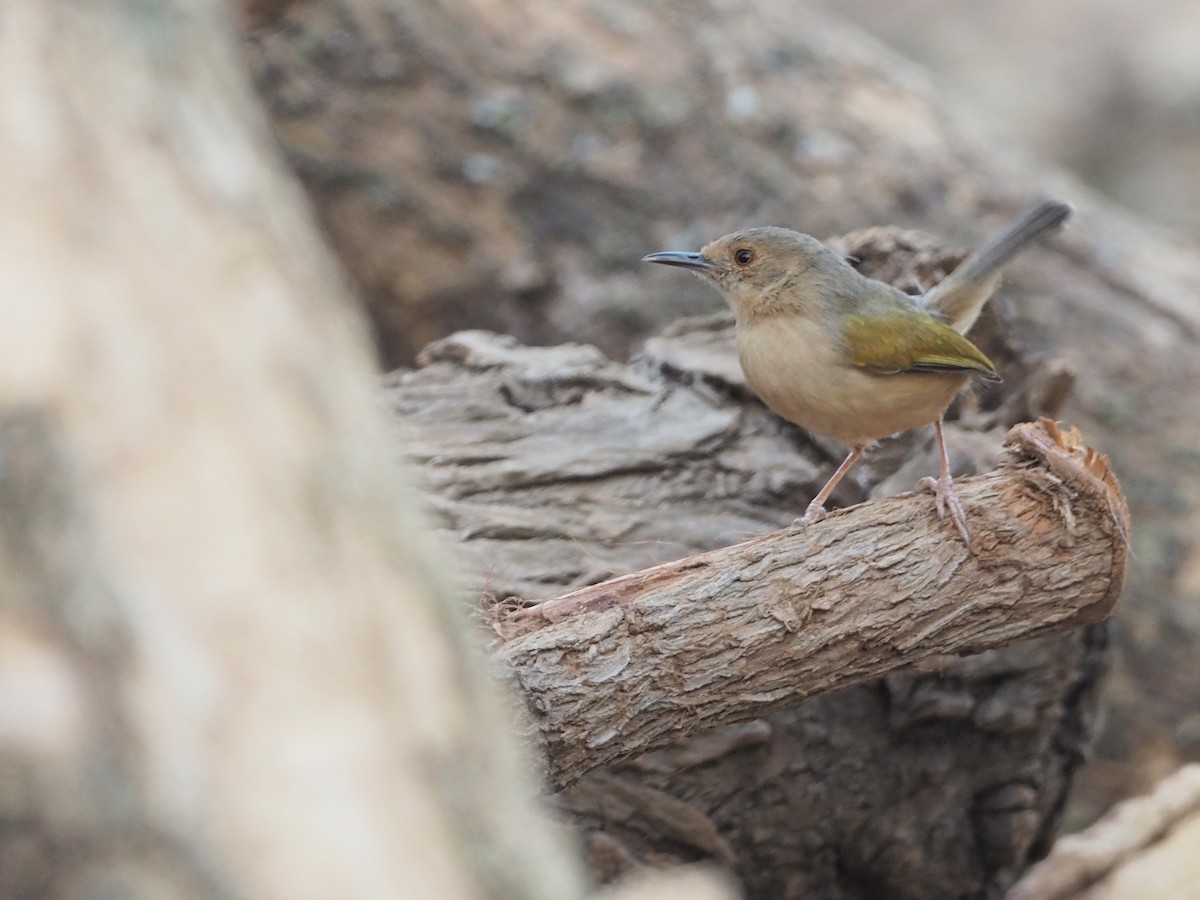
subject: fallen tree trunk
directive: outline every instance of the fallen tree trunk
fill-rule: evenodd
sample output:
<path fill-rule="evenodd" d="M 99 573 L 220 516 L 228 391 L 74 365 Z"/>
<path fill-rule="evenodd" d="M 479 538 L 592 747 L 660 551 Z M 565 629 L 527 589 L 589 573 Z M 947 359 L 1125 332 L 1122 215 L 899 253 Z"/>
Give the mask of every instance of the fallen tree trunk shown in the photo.
<path fill-rule="evenodd" d="M 460 333 L 425 349 L 422 368 L 390 377 L 389 396 L 441 524 L 466 565 L 464 590 L 479 597 L 502 672 L 529 679 L 530 737 L 549 748 L 551 780 L 569 782 L 598 759 L 623 759 L 585 775 L 556 797 L 585 834 L 594 873 L 603 880 L 643 866 L 711 859 L 731 868 L 754 897 L 856 898 L 870 884 L 896 897 L 998 895 L 1049 845 L 1071 777 L 1094 735 L 1097 688 L 1106 642 L 1102 624 L 966 656 L 938 655 L 877 680 L 787 704 L 806 670 L 773 670 L 818 629 L 875 601 L 880 614 L 860 622 L 864 668 L 933 649 L 915 639 L 889 650 L 888 638 L 907 608 L 926 610 L 929 645 L 979 647 L 988 621 L 1008 639 L 1103 616 L 1116 596 L 1125 557 L 1123 515 L 1095 458 L 1032 427 L 1015 433 L 1009 462 L 996 474 L 962 483 L 978 545 L 974 556 L 936 518 L 932 497 L 916 494 L 836 513 L 805 534 L 761 537 L 744 579 L 718 572 L 703 602 L 669 605 L 652 589 L 679 578 L 704 578 L 694 555 L 718 549 L 738 567 L 746 539 L 786 527 L 827 473 L 808 461 L 825 450 L 751 400 L 741 386 L 726 321 L 687 323 L 649 344 L 643 358 L 623 366 L 584 346 L 522 347 L 510 338 L 478 332 Z M 773 564 L 802 555 L 861 554 L 832 576 L 843 586 L 852 573 L 886 579 L 865 557 L 888 542 L 935 548 L 913 560 L 891 552 L 898 584 L 915 569 L 940 573 L 965 602 L 938 615 L 932 588 L 891 606 L 884 597 L 859 601 L 851 589 L 814 609 L 818 579 L 797 592 L 763 575 Z M 895 481 L 898 448 L 933 471 L 932 447 L 910 440 L 874 453 L 836 496 L 843 504 L 862 500 L 882 477 Z M 1079 554 L 1079 580 L 1057 565 L 1033 578 L 1061 602 L 1025 595 L 1018 604 L 990 606 L 965 588 L 975 579 L 1021 589 L 1040 553 L 1062 562 Z M 974 425 L 1041 408 L 1050 369 L 1034 364 L 1012 381 L 1005 403 L 970 413 Z M 1004 433 L 974 434 L 950 425 L 959 464 L 994 453 Z M 704 731 L 718 716 L 763 717 Z M 629 746 L 644 749 L 678 738 L 672 746 L 630 757 Z M 711 617 L 695 648 L 685 621 L 702 628 Z"/>
<path fill-rule="evenodd" d="M 493 653 L 510 666 L 536 719 L 552 782 L 564 787 L 594 768 L 660 747 L 706 728 L 759 717 L 787 704 L 886 674 L 932 656 L 976 652 L 1101 621 L 1110 614 L 1124 583 L 1128 513 L 1106 462 L 1047 422 L 1012 429 L 1006 463 L 989 476 L 959 482 L 959 496 L 972 518 L 972 553 L 936 519 L 929 496 L 921 493 L 856 506 L 802 531 L 779 532 L 607 581 L 509 614 L 497 627 L 508 637 Z"/>

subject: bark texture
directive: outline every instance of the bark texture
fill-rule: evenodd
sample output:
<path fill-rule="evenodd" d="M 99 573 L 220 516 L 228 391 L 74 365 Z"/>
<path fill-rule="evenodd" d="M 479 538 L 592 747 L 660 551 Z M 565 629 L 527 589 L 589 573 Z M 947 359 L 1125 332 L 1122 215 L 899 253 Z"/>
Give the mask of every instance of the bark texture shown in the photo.
<path fill-rule="evenodd" d="M 500 655 L 521 647 L 555 667 L 555 701 L 534 702 L 531 739 L 539 740 L 535 722 L 563 697 L 583 697 L 589 672 L 616 683 L 637 660 L 617 647 L 626 636 L 660 655 L 691 653 L 655 615 L 629 616 L 605 599 L 573 634 L 571 612 L 547 625 L 526 603 L 786 527 L 838 459 L 749 397 L 741 385 L 727 319 L 683 323 L 624 366 L 583 345 L 525 348 L 510 338 L 471 331 L 427 347 L 421 369 L 391 375 L 389 395 L 439 520 L 476 573 L 466 589 L 480 597 Z M 889 897 L 998 896 L 1049 845 L 1074 771 L 1094 736 L 1095 707 L 1106 642 L 1103 625 L 1027 642 L 969 657 L 938 656 L 879 681 L 810 699 L 749 722 L 727 725 L 586 776 L 557 797 L 586 833 L 594 873 L 604 879 L 644 866 L 711 858 L 734 870 L 751 897 L 871 897 L 886 885 Z M 951 530 L 938 525 L 931 496 L 919 494 L 836 515 L 801 538 L 767 538 L 827 552 L 870 553 L 831 536 L 861 524 L 872 543 L 943 538 L 920 566 L 947 573 L 959 565 L 985 565 L 986 553 L 970 564 Z M 1053 364 L 1014 362 L 1011 394 L 965 397 L 960 420 L 949 430 L 960 468 L 995 455 L 1004 434 L 965 431 L 1061 400 Z M 912 437 L 875 451 L 838 496 L 844 503 L 935 470 L 932 448 Z M 607 752 L 609 743 L 639 739 L 624 719 L 685 683 L 669 669 L 608 709 L 622 726 L 596 743 L 577 731 L 551 751 L 555 766 Z M 767 604 L 781 613 L 712 623 L 713 630 L 760 629 L 760 641 L 802 639 L 810 625 L 845 608 L 804 611 L 805 601 L 782 592 Z M 1054 506 L 1062 474 L 1046 474 L 1049 492 L 1016 487 L 1020 503 L 1052 515 L 1024 534 L 1056 554 L 1071 532 L 1071 504 Z M 1013 577 L 1023 564 L 1004 549 L 1023 529 L 973 501 L 968 513 L 984 535 L 997 528 L 997 567 L 984 578 Z M 1090 516 L 1104 545 L 1096 571 L 1114 574 L 1125 544 L 1106 500 Z M 696 660 L 690 676 L 700 690 L 709 676 L 730 672 L 749 651 L 732 638 L 717 650 L 708 669 Z M 746 690 L 742 706 L 780 703 L 784 688 L 770 669 L 755 674 L 770 683 L 762 695 Z M 909 253 L 888 231 L 894 267 L 943 257 L 928 248 Z M 680 730 L 696 729 L 706 712 L 678 704 Z M 881 232 L 847 237 L 847 245 L 867 249 L 880 244 Z M 538 646 L 541 629 L 558 627 L 564 643 Z M 889 650 L 866 640 L 860 648 L 873 664 Z M 990 491 L 988 479 L 964 485 L 964 491 Z M 907 534 L 882 522 L 919 522 Z M 655 711 L 669 716 L 674 701 L 664 699 Z M 872 563 L 847 561 L 868 576 Z M 880 619 L 900 615 L 900 607 L 889 606 Z M 662 608 L 667 622 L 685 613 Z M 808 461 L 824 455 L 824 471 Z M 711 591 L 713 606 L 728 592 Z M 715 582 L 736 589 L 732 576 Z M 762 574 L 765 556 L 750 567 Z"/>

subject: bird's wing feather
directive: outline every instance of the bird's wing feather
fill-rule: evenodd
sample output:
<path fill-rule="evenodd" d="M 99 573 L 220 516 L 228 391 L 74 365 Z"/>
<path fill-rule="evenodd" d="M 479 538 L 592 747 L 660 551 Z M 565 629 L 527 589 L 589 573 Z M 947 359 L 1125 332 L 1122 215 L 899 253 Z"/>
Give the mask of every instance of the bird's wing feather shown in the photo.
<path fill-rule="evenodd" d="M 947 325 L 921 313 L 904 311 L 874 313 L 870 316 L 852 315 L 846 318 L 844 335 L 850 358 L 854 365 L 881 374 L 892 374 L 904 372 L 974 372 L 992 379 L 998 378 L 994 365 L 978 348 Z"/>

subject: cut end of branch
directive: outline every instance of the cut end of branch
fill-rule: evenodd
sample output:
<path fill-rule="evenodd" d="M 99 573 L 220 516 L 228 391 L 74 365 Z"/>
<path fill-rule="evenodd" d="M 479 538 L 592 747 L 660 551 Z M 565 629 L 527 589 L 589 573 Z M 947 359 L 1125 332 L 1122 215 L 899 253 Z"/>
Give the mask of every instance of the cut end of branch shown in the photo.
<path fill-rule="evenodd" d="M 1042 417 L 1036 422 L 1017 424 L 1010 431 L 1003 447 L 1018 464 L 1032 462 L 1040 464 L 1044 470 L 1076 492 L 1095 495 L 1103 500 L 1111 515 L 1113 524 L 1125 550 L 1129 547 L 1130 516 L 1127 504 L 1107 456 L 1084 444 L 1079 429 L 1072 427 L 1064 431 L 1056 421 Z M 1122 556 L 1120 567 L 1123 574 L 1124 560 Z"/>

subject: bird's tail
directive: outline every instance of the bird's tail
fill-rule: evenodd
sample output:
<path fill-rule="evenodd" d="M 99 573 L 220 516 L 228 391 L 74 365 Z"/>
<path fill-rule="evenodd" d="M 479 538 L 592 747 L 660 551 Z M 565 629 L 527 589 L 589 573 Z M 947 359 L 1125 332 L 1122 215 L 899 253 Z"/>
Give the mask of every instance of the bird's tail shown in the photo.
<path fill-rule="evenodd" d="M 1032 242 L 1044 234 L 1057 228 L 1071 215 L 1072 207 L 1059 201 L 1044 201 L 1027 210 L 1015 219 L 1002 231 L 971 254 L 945 279 L 926 294 L 922 300 L 926 308 L 947 318 L 952 327 L 960 333 L 965 333 L 974 323 L 995 288 L 999 278 L 999 270 Z"/>

